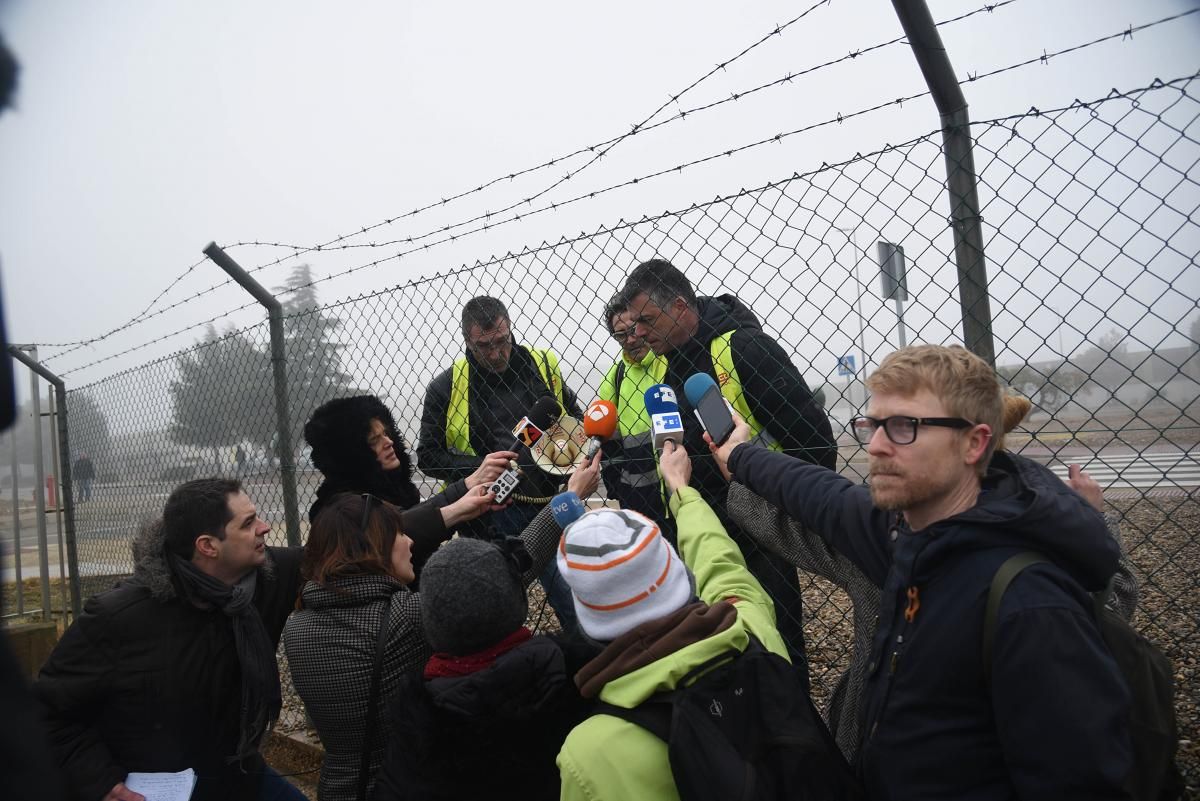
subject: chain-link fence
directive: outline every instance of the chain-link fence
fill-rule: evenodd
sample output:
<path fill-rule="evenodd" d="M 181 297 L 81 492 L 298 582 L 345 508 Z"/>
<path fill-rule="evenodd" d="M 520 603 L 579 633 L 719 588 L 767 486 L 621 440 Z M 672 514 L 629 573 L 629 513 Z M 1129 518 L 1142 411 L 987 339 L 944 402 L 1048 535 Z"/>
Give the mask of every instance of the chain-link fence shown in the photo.
<path fill-rule="evenodd" d="M 1200 183 L 1200 83 L 1192 76 L 1083 103 L 974 124 L 997 368 L 1008 383 L 1034 401 L 1034 409 L 1007 445 L 1066 474 L 1066 463 L 1082 464 L 1103 485 L 1142 590 L 1134 624 L 1166 652 L 1176 667 L 1181 737 L 1195 743 L 1200 600 L 1200 450 L 1200 339 L 1197 319 Z M 586 405 L 618 357 L 601 312 L 636 263 L 661 256 L 684 270 L 701 296 L 734 294 L 784 348 L 811 388 L 820 390 L 840 448 L 839 470 L 861 479 L 866 456 L 843 431 L 865 399 L 862 380 L 900 340 L 957 343 L 963 336 L 939 132 L 679 211 L 601 230 L 323 307 L 312 292 L 295 294 L 285 322 L 293 441 L 317 404 L 358 390 L 379 395 L 392 408 L 403 437 L 415 451 L 427 385 L 464 352 L 459 313 L 466 299 L 487 293 L 507 302 L 516 341 L 557 352 L 565 381 Z M 97 475 L 91 499 L 77 505 L 79 562 L 85 597 L 131 571 L 130 540 L 138 523 L 159 513 L 169 489 L 186 479 L 208 474 L 239 474 L 282 544 L 284 518 L 266 323 L 209 338 L 190 349 L 71 391 L 72 406 L 96 411 L 71 420 L 71 438 L 88 442 Z M 826 582 L 802 574 L 803 622 L 815 697 L 825 698 L 849 658 L 851 621 L 847 597 Z M 876 242 L 903 246 L 908 300 L 901 303 L 880 296 Z M 302 518 L 321 478 L 299 446 L 295 454 Z M 1194 784 L 1200 772 L 1194 744 L 1185 744 L 1180 757 Z M 298 704 L 280 726 L 302 725 Z"/>

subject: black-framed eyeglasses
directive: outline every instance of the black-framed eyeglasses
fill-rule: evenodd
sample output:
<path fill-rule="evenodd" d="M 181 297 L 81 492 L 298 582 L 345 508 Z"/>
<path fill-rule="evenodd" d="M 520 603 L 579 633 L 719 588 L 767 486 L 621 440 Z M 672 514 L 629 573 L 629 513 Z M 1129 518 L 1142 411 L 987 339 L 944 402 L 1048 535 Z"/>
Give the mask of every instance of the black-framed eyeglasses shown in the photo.
<path fill-rule="evenodd" d="M 895 415 L 885 418 L 878 418 L 867 416 L 858 416 L 851 419 L 848 428 L 860 444 L 867 445 L 878 428 L 882 426 L 889 440 L 896 445 L 912 444 L 916 439 L 919 426 L 924 425 L 960 429 L 970 428 L 976 424 L 962 418 L 939 417 L 921 418 L 907 416 Z"/>

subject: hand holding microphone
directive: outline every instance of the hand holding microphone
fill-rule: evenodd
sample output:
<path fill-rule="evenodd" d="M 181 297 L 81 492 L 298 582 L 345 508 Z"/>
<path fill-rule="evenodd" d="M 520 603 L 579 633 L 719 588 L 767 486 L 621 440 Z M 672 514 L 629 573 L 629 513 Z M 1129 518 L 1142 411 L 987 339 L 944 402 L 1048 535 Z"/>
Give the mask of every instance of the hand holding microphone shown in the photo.
<path fill-rule="evenodd" d="M 678 445 L 682 445 L 684 434 L 682 420 L 674 390 L 667 384 L 657 384 L 646 390 L 644 397 L 645 408 L 650 415 L 654 449 L 661 452 L 666 442 L 671 441 Z"/>
<path fill-rule="evenodd" d="M 732 411 L 713 378 L 705 373 L 695 373 L 687 379 L 684 386 L 684 393 L 689 403 L 693 408 L 698 420 L 707 433 L 710 440 L 718 446 L 722 445 L 734 430 L 734 424 Z"/>
<path fill-rule="evenodd" d="M 464 480 L 469 490 L 482 485 L 491 485 L 509 466 L 511 461 L 515 460 L 518 455 L 515 451 L 498 451 L 487 454 L 483 461 L 475 471 Z"/>
<path fill-rule="evenodd" d="M 553 397 L 545 396 L 537 401 L 528 414 L 519 421 L 513 431 L 515 440 L 507 450 L 520 454 L 523 448 L 528 448 L 543 436 L 544 432 L 559 415 L 559 404 Z M 508 499 L 516 489 L 523 477 L 519 470 L 510 466 L 502 472 L 488 490 L 494 494 L 496 503 L 502 503 Z"/>
<path fill-rule="evenodd" d="M 550 503 L 552 514 L 559 527 L 564 529 L 573 522 L 583 516 L 587 512 L 586 507 L 574 491 L 566 491 L 555 496 Z"/>
<path fill-rule="evenodd" d="M 601 447 L 603 443 L 614 435 L 618 423 L 616 406 L 611 402 L 606 400 L 596 400 L 588 408 L 584 416 L 583 423 L 584 433 L 588 438 L 585 449 L 585 459 L 591 459 Z"/>

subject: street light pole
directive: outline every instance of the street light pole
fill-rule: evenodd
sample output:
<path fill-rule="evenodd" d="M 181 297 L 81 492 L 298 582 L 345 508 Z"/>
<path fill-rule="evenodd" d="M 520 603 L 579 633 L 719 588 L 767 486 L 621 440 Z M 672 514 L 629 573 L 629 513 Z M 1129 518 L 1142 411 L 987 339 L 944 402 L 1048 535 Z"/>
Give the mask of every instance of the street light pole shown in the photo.
<path fill-rule="evenodd" d="M 866 397 L 865 384 L 866 358 L 864 340 L 864 331 L 865 327 L 861 307 L 861 302 L 863 286 L 860 280 L 858 267 L 860 255 L 856 242 L 856 229 L 850 229 L 836 228 L 849 239 L 855 254 L 853 270 L 853 276 L 856 287 L 856 297 L 855 302 L 858 324 L 859 364 L 856 365 L 855 374 L 851 380 L 856 380 L 861 370 L 862 376 L 860 383 L 862 390 L 862 397 L 860 405 L 865 404 Z"/>

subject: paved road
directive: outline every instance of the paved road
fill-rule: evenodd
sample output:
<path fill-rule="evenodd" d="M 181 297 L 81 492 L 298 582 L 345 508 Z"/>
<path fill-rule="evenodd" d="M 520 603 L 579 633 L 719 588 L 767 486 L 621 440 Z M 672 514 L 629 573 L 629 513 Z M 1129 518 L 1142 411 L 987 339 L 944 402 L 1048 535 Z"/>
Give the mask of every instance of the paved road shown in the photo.
<path fill-rule="evenodd" d="M 1187 489 L 1200 487 L 1200 450 L 1188 451 L 1177 450 L 1139 454 L 1122 454 L 1118 455 L 1103 453 L 1072 458 L 1044 460 L 1056 474 L 1065 479 L 1068 471 L 1067 464 L 1078 464 L 1105 489 L 1135 489 L 1142 490 Z"/>

